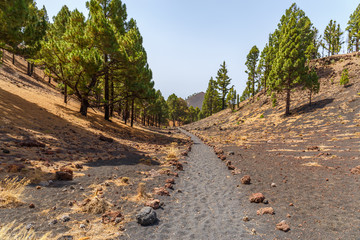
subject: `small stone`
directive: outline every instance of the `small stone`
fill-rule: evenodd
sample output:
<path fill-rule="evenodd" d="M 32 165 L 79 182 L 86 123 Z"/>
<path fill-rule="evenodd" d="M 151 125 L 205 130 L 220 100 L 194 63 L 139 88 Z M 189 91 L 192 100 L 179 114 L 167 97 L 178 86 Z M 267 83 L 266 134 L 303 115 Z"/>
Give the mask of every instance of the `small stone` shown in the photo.
<path fill-rule="evenodd" d="M 120 211 L 109 211 L 107 212 L 106 213 L 102 215 L 102 223 L 103 223 L 107 224 L 105 223 L 116 222 L 114 221 L 118 218 L 122 220 L 119 221 L 122 221 L 124 219 Z"/>
<path fill-rule="evenodd" d="M 232 151 L 230 151 L 229 150 L 228 155 L 234 155 L 236 154 Z"/>
<path fill-rule="evenodd" d="M 37 191 L 38 190 L 41 189 L 41 186 L 36 186 Z"/>
<path fill-rule="evenodd" d="M 65 188 L 61 190 L 63 191 L 61 192 L 66 192 L 68 190 Z"/>
<path fill-rule="evenodd" d="M 27 224 L 25 228 L 26 228 L 27 232 L 28 231 L 33 228 L 34 228 L 34 227 L 33 223 L 28 223 L 30 224 Z"/>
<path fill-rule="evenodd" d="M 99 137 L 99 140 L 111 143 L 112 143 L 115 141 L 111 138 L 106 137 L 102 135 Z"/>
<path fill-rule="evenodd" d="M 121 222 L 123 219 L 124 218 L 118 217 L 115 218 L 115 223 L 117 224 Z"/>
<path fill-rule="evenodd" d="M 268 204 L 269 203 L 267 199 L 263 200 L 264 205 L 265 204 Z"/>
<path fill-rule="evenodd" d="M 72 190 L 74 190 L 76 188 L 73 186 L 68 187 Z"/>
<path fill-rule="evenodd" d="M 86 226 L 85 224 L 80 224 L 80 226 L 79 227 L 83 229 L 87 227 Z"/>
<path fill-rule="evenodd" d="M 67 204 L 71 207 L 73 206 L 73 202 L 71 201 Z"/>
<path fill-rule="evenodd" d="M 75 238 L 73 236 L 69 235 L 65 235 L 60 237 L 56 240 L 72 240 Z"/>
<path fill-rule="evenodd" d="M 165 182 L 168 183 L 175 184 L 175 182 L 174 178 L 169 178 L 168 180 L 167 178 Z"/>
<path fill-rule="evenodd" d="M 163 187 L 159 187 L 161 188 L 154 188 L 154 193 L 161 196 L 170 196 L 169 192 Z"/>
<path fill-rule="evenodd" d="M 160 206 L 160 200 L 156 199 L 152 200 L 151 200 L 145 203 L 145 206 L 152 207 L 154 209 L 158 209 Z"/>
<path fill-rule="evenodd" d="M 251 201 L 249 202 L 256 203 L 260 203 L 264 201 L 265 200 L 265 196 L 261 193 L 255 193 L 251 195 L 249 199 Z"/>
<path fill-rule="evenodd" d="M 166 183 L 165 186 L 165 188 L 172 189 L 173 190 L 174 189 L 172 184 L 170 183 Z"/>
<path fill-rule="evenodd" d="M 360 165 L 356 167 L 355 167 L 350 170 L 352 174 L 360 174 Z"/>
<path fill-rule="evenodd" d="M 84 189 L 81 185 L 79 189 L 81 190 L 85 190 Z"/>
<path fill-rule="evenodd" d="M 8 154 L 11 152 L 7 149 L 3 149 L 3 153 Z"/>
<path fill-rule="evenodd" d="M 251 177 L 248 175 L 246 175 L 242 177 L 241 180 L 242 184 L 250 184 L 251 182 Z"/>
<path fill-rule="evenodd" d="M 29 208 L 32 208 L 30 209 L 35 208 L 35 206 L 32 202 L 29 206 Z"/>
<path fill-rule="evenodd" d="M 70 169 L 69 171 L 58 171 L 54 174 L 56 174 L 56 180 L 64 181 L 68 181 L 73 180 L 73 173 Z"/>
<path fill-rule="evenodd" d="M 275 214 L 274 209 L 271 207 L 267 207 L 265 208 L 261 208 L 257 211 L 257 215 L 261 215 L 268 214 L 272 215 Z"/>
<path fill-rule="evenodd" d="M 292 203 L 290 203 L 289 206 L 294 206 L 294 204 Z"/>
<path fill-rule="evenodd" d="M 276 183 L 271 183 L 271 187 L 276 187 L 277 186 Z"/>
<path fill-rule="evenodd" d="M 246 217 L 243 217 L 243 221 L 246 222 L 250 221 L 249 217 L 248 216 L 244 216 Z"/>
<path fill-rule="evenodd" d="M 54 219 L 49 221 L 49 225 L 54 225 L 58 223 L 57 219 Z"/>
<path fill-rule="evenodd" d="M 287 224 L 285 220 L 281 221 L 280 223 L 276 224 L 276 229 L 286 232 L 290 230 L 290 228 L 288 224 Z"/>
<path fill-rule="evenodd" d="M 143 226 L 146 226 L 151 225 L 157 221 L 157 219 L 156 212 L 152 209 L 154 208 L 149 207 L 145 207 L 141 209 L 136 215 L 137 222 Z"/>
<path fill-rule="evenodd" d="M 251 230 L 252 234 L 252 235 L 256 235 L 256 230 L 254 228 Z"/>
<path fill-rule="evenodd" d="M 291 218 L 291 215 L 289 214 L 287 214 L 287 218 Z"/>
<path fill-rule="evenodd" d="M 70 216 L 69 215 L 65 215 L 61 217 L 61 220 L 64 222 L 66 222 L 70 221 Z"/>

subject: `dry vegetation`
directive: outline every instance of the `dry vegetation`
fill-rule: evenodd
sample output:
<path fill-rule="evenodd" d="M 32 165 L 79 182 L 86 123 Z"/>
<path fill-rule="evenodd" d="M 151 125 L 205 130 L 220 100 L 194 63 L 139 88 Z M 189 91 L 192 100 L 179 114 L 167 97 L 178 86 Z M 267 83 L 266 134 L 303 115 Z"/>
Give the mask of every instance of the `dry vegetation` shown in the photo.
<path fill-rule="evenodd" d="M 52 236 L 72 235 L 76 239 L 94 239 L 107 239 L 123 234 L 123 229 L 126 223 L 134 220 L 134 215 L 144 204 L 144 200 L 150 197 L 148 193 L 155 187 L 163 186 L 167 174 L 158 174 L 165 164 L 170 148 L 174 155 L 190 144 L 187 137 L 174 130 L 164 130 L 137 125 L 133 128 L 126 125 L 118 118 L 113 118 L 112 122 L 104 121 L 102 111 L 89 109 L 88 117 L 83 117 L 78 112 L 80 103 L 71 97 L 67 104 L 63 104 L 63 97 L 54 82 L 50 84 L 45 81 L 41 70 L 35 69 L 34 78 L 26 76 L 26 62 L 21 57 L 16 57 L 15 66 L 11 64 L 11 56 L 6 52 L 4 64 L 0 68 L 0 111 L 5 114 L 0 115 L 0 179 L 11 177 L 1 183 L 0 205 L 3 209 L 0 213 L 0 218 L 4 224 L 16 220 L 16 224 L 35 222 L 34 230 L 41 235 L 49 230 L 49 219 L 55 219 L 59 222 L 51 226 Z M 125 218 L 120 224 L 102 224 L 98 214 L 119 210 Z M 57 181 L 55 171 L 65 170 L 73 173 L 73 181 Z M 68 222 L 61 222 L 60 217 L 67 213 L 72 219 Z M 101 141 L 100 136 L 111 138 L 113 142 Z M 176 170 L 174 166 L 167 166 L 169 172 Z M 85 224 L 87 229 L 80 229 L 79 224 Z M 17 176 L 21 179 L 29 179 L 19 181 L 15 180 Z M 34 184 L 26 187 L 29 181 Z M 35 208 L 28 208 L 31 203 Z"/>
<path fill-rule="evenodd" d="M 22 204 L 21 197 L 22 194 L 25 189 L 26 185 L 27 185 L 31 182 L 28 179 L 24 178 L 20 180 L 17 177 L 11 178 L 8 177 L 0 181 L 0 208 L 12 207 L 16 207 Z"/>

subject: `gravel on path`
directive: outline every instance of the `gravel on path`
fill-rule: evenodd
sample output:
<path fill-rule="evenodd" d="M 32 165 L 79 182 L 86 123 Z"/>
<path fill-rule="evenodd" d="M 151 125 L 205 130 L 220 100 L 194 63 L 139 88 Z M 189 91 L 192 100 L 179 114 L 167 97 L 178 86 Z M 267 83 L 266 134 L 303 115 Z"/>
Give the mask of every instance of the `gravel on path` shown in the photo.
<path fill-rule="evenodd" d="M 186 160 L 189 164 L 185 165 L 185 170 L 180 176 L 176 183 L 175 190 L 172 194 L 173 201 L 164 207 L 163 211 L 158 212 L 160 220 L 157 225 L 149 227 L 140 227 L 135 224 L 131 224 L 127 227 L 126 236 L 132 239 L 224 239 L 259 239 L 260 236 L 254 235 L 251 230 L 256 227 L 254 222 L 244 222 L 242 218 L 246 216 L 246 209 L 241 206 L 241 199 L 248 197 L 243 194 L 237 188 L 238 183 L 233 179 L 230 172 L 222 161 L 218 159 L 212 149 L 203 143 L 200 139 L 184 130 L 180 129 L 184 133 L 190 136 L 194 143 L 193 147 Z"/>

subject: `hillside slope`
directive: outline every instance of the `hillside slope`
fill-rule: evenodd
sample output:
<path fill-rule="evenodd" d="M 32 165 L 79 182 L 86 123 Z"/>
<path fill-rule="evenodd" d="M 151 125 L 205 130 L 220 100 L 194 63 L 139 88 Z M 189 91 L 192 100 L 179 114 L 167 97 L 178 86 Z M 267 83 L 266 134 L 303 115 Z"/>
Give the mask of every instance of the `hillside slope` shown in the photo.
<path fill-rule="evenodd" d="M 249 193 L 262 192 L 269 201 L 269 206 L 273 207 L 276 214 L 269 216 L 257 216 L 256 211 L 259 207 L 254 206 L 254 211 L 249 214 L 249 218 L 259 222 L 261 226 L 268 226 L 268 231 L 257 233 L 269 240 L 275 237 L 283 239 L 356 239 L 360 235 L 359 224 L 360 200 L 357 196 L 360 186 L 360 176 L 354 167 L 360 166 L 360 58 L 358 53 L 353 53 L 325 58 L 314 61 L 321 83 L 321 91 L 314 97 L 312 106 L 308 105 L 308 93 L 299 89 L 291 95 L 291 116 L 284 116 L 285 104 L 283 95 L 278 98 L 278 106 L 272 107 L 271 99 L 263 92 L 256 95 L 254 103 L 250 100 L 243 102 L 235 113 L 228 109 L 185 127 L 200 137 L 211 146 L 216 146 L 217 152 L 224 151 L 224 155 L 218 155 L 222 159 L 226 158 L 236 169 L 232 172 L 240 183 L 240 178 L 245 175 L 251 175 L 252 185 L 239 185 L 239 190 Z M 284 219 L 290 224 L 291 229 L 287 234 L 276 230 L 274 225 Z M 339 85 L 341 73 L 344 68 L 349 69 L 350 84 L 345 87 Z M 249 205 L 248 199 L 244 199 L 243 204 Z"/>
<path fill-rule="evenodd" d="M 194 108 L 198 107 L 200 110 L 202 107 L 202 106 L 204 99 L 205 94 L 204 92 L 201 92 L 194 94 L 190 96 L 186 99 L 186 101 L 188 104 L 188 106 L 193 106 Z"/>
<path fill-rule="evenodd" d="M 31 223 L 36 232 L 41 233 L 51 231 L 53 236 L 71 235 L 76 239 L 87 237 L 99 239 L 108 239 L 122 235 L 127 222 L 135 221 L 134 215 L 144 204 L 154 187 L 164 186 L 168 173 L 176 170 L 176 167 L 168 164 L 165 159 L 169 153 L 177 155 L 185 148 L 188 141 L 186 137 L 174 131 L 137 127 L 131 128 L 115 118 L 110 122 L 104 120 L 101 112 L 90 109 L 87 118 L 79 114 L 79 102 L 71 98 L 67 105 L 63 103 L 63 97 L 54 86 L 44 82 L 41 69 L 35 69 L 34 79 L 26 75 L 26 62 L 18 56 L 14 67 L 11 63 L 10 55 L 6 54 L 4 63 L 0 68 L 0 179 L 20 177 L 25 177 L 31 180 L 31 184 L 27 187 L 21 199 L 22 204 L 16 208 L 3 206 L 6 202 L 0 197 L 0 213 L 1 225 L 14 221 L 26 225 Z M 120 211 L 124 219 L 120 224 L 103 224 L 98 218 L 106 211 Z M 61 181 L 55 172 L 73 172 L 73 181 Z M 67 215 L 72 219 L 68 222 L 59 221 L 62 215 Z M 87 231 L 79 231 L 79 224 L 85 224 Z M 90 200 L 96 205 L 83 209 Z M 141 182 L 143 186 L 138 197 L 138 186 Z M 57 224 L 49 225 L 49 221 L 58 220 Z M 4 188 L 0 180 L 0 188 L 2 192 Z M 166 197 L 160 197 L 160 201 L 166 201 Z"/>

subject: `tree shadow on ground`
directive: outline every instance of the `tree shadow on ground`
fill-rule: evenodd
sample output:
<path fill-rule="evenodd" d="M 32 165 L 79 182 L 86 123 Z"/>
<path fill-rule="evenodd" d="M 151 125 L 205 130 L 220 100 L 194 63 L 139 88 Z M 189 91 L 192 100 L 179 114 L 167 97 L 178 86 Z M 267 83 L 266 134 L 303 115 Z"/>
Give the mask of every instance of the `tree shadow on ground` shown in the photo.
<path fill-rule="evenodd" d="M 313 112 L 319 109 L 321 109 L 330 104 L 334 101 L 334 98 L 326 98 L 328 99 L 319 100 L 312 103 L 311 105 L 308 103 L 298 107 L 292 110 L 291 113 L 292 115 L 296 115 Z"/>
<path fill-rule="evenodd" d="M 91 128 L 99 130 L 105 132 L 114 138 L 119 137 L 135 141 L 141 143 L 152 143 L 160 145 L 165 145 L 174 142 L 182 143 L 183 140 L 173 137 L 160 134 L 160 131 L 154 132 L 150 132 L 140 129 L 136 129 L 126 125 L 120 124 L 114 121 L 110 122 L 103 119 L 103 117 L 97 114 L 91 113 L 93 112 L 88 112 L 88 116 L 86 117 L 91 124 Z M 70 115 L 78 117 L 82 117 L 79 112 L 73 110 L 66 107 L 62 105 L 56 104 L 56 106 L 60 108 L 65 112 Z"/>

